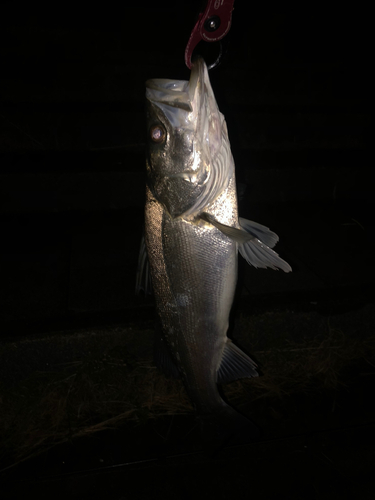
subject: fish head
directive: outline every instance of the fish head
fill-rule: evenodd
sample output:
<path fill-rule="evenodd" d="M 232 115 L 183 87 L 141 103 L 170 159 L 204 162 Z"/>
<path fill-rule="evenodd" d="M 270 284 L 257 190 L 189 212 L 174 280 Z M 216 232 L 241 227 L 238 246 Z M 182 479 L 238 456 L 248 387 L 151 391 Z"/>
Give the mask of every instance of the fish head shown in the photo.
<path fill-rule="evenodd" d="M 181 80 L 155 79 L 146 81 L 147 143 L 147 170 L 148 184 L 155 197 L 165 208 L 173 218 L 199 213 L 217 197 L 227 185 L 229 180 L 228 166 L 222 157 L 224 150 L 227 156 L 230 151 L 228 136 L 224 117 L 219 111 L 209 79 L 207 68 L 203 59 L 199 57 L 194 60 L 189 81 Z"/>

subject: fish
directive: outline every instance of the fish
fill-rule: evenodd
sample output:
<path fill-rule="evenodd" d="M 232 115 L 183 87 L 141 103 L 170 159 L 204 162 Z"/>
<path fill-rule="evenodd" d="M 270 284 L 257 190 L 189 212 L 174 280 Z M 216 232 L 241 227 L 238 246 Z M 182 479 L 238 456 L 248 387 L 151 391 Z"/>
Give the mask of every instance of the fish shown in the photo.
<path fill-rule="evenodd" d="M 235 293 L 237 278 L 238 252 L 242 255 L 250 265 L 260 268 L 280 269 L 287 273 L 292 269 L 273 249 L 279 237 L 263 225 L 239 217 L 234 164 L 225 118 L 218 108 L 204 59 L 198 56 L 194 59 L 189 80 L 151 79 L 146 82 L 147 147 L 146 158 L 146 193 L 144 242 L 141 248 L 137 287 L 145 289 L 150 275 L 161 327 L 161 336 L 155 357 L 157 365 L 167 373 L 181 375 L 188 394 L 201 423 L 202 435 L 209 442 L 227 443 L 236 438 L 258 439 L 260 430 L 252 421 L 226 403 L 220 393 L 219 386 L 241 378 L 258 376 L 257 364 L 227 337 L 229 317 Z"/>

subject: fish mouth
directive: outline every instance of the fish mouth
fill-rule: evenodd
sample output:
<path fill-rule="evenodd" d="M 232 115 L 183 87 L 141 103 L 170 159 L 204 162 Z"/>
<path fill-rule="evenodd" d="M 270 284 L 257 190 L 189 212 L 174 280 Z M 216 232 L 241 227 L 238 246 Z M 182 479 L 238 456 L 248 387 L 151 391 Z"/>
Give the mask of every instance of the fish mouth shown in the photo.
<path fill-rule="evenodd" d="M 153 103 L 162 109 L 173 126 L 186 126 L 188 122 L 194 123 L 200 109 L 203 96 L 205 71 L 207 70 L 203 57 L 197 56 L 193 61 L 189 80 L 155 79 L 146 80 L 146 98 Z"/>

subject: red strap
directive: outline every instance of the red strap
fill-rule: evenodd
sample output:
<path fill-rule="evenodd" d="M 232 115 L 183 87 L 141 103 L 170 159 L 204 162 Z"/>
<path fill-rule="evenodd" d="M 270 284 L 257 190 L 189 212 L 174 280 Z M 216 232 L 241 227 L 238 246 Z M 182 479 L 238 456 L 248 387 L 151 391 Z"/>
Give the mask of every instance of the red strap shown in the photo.
<path fill-rule="evenodd" d="M 206 8 L 204 12 L 199 13 L 198 19 L 193 29 L 185 50 L 185 62 L 188 68 L 191 69 L 191 60 L 192 54 L 197 44 L 202 40 L 209 42 L 214 42 L 222 39 L 227 34 L 230 29 L 234 0 L 208 0 Z"/>

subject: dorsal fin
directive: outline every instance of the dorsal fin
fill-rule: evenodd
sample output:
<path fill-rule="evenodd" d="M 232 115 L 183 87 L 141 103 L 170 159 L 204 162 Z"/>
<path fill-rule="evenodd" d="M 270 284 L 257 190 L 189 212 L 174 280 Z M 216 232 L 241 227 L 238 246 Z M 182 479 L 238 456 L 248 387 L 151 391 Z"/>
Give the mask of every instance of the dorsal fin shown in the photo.
<path fill-rule="evenodd" d="M 147 295 L 152 295 L 152 287 L 151 276 L 149 268 L 149 263 L 146 245 L 145 242 L 144 235 L 142 235 L 140 246 L 136 279 L 135 292 L 137 296 L 142 291 Z"/>

